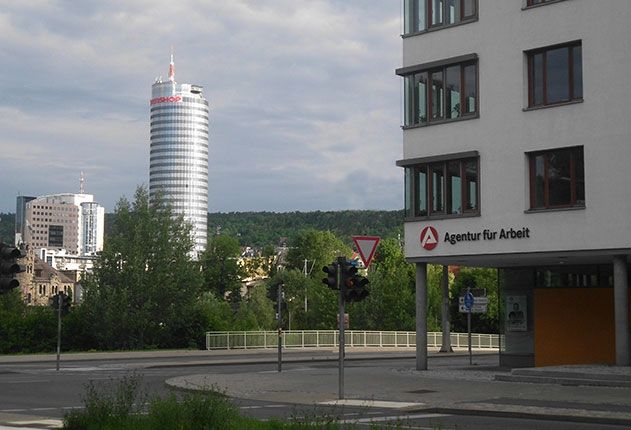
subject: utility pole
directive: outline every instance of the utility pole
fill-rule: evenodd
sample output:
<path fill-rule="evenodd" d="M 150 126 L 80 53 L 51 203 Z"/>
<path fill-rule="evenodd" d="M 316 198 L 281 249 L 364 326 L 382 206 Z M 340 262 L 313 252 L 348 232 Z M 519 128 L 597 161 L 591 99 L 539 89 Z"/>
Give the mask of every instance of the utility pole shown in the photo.
<path fill-rule="evenodd" d="M 282 295 L 282 283 L 278 284 L 277 295 L 277 319 L 278 339 L 278 343 L 277 341 L 278 347 L 278 372 L 282 372 L 282 321 L 281 317 Z"/>

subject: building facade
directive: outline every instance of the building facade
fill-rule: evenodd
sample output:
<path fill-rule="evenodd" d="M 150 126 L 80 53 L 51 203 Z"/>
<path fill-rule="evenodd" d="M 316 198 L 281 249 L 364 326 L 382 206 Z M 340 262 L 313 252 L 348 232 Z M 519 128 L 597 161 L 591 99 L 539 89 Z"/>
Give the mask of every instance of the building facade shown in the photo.
<path fill-rule="evenodd" d="M 26 204 L 31 201 L 37 197 L 25 196 L 18 196 L 16 199 L 15 226 L 15 238 L 14 242 L 15 246 L 18 246 L 24 242 L 25 235 L 26 219 Z"/>
<path fill-rule="evenodd" d="M 631 63 L 631 30 L 625 18 L 631 15 L 631 2 L 596 2 L 588 0 L 404 0 L 403 67 L 397 70 L 404 84 L 403 158 L 396 163 L 405 171 L 405 254 L 417 266 L 417 296 L 418 368 L 426 368 L 424 305 L 427 263 L 498 268 L 500 276 L 501 365 L 516 366 L 586 363 L 613 363 L 630 366 L 630 339 L 628 270 L 631 252 L 631 174 L 626 167 L 631 159 L 631 133 L 625 107 L 631 92 L 625 78 Z"/>
<path fill-rule="evenodd" d="M 25 204 L 24 238 L 24 243 L 34 250 L 40 259 L 61 270 L 85 270 L 89 268 L 97 252 L 103 250 L 104 234 L 104 208 L 94 201 L 93 194 L 74 194 L 68 193 L 43 196 L 32 199 Z M 55 264 L 55 256 L 62 256 L 65 263 L 63 267 Z M 81 262 L 73 265 L 66 264 L 73 258 Z M 18 197 L 18 207 L 20 204 L 20 197 Z"/>
<path fill-rule="evenodd" d="M 192 226 L 196 253 L 203 251 L 207 243 L 208 184 L 209 105 L 203 94 L 203 88 L 197 85 L 176 83 L 173 59 L 171 56 L 169 80 L 164 82 L 159 78 L 152 86 L 152 94 L 150 102 L 150 174 L 149 189 L 151 198 L 159 192 L 173 211 L 174 215 L 182 215 Z"/>
<path fill-rule="evenodd" d="M 57 270 L 47 263 L 43 261 L 34 253 L 32 248 L 26 246 L 26 255 L 19 263 L 24 265 L 25 270 L 17 275 L 20 285 L 22 296 L 26 304 L 32 306 L 46 306 L 50 305 L 52 299 L 57 293 L 62 292 L 70 296 L 74 303 L 78 301 L 79 284 L 64 273 Z"/>

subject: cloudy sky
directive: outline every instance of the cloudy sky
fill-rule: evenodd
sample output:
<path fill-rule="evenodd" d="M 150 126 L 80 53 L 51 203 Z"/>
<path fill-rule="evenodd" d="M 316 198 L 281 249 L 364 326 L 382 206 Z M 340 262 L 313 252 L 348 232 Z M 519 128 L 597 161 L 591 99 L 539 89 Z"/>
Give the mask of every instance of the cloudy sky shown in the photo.
<path fill-rule="evenodd" d="M 110 213 L 121 196 L 131 197 L 137 185 L 148 183 L 149 147 L 149 102 L 151 85 L 157 76 L 167 77 L 170 49 L 175 48 L 176 81 L 202 85 L 211 107 L 209 211 L 213 212 L 244 211 L 299 211 L 353 209 L 398 209 L 402 207 L 402 170 L 394 166 L 402 151 L 400 123 L 400 81 L 393 72 L 401 63 L 400 2 L 361 0 L 151 0 L 66 1 L 56 0 L 0 0 L 0 155 L 0 212 L 15 212 L 15 195 L 38 195 L 79 191 L 80 171 L 85 172 L 85 187 Z"/>

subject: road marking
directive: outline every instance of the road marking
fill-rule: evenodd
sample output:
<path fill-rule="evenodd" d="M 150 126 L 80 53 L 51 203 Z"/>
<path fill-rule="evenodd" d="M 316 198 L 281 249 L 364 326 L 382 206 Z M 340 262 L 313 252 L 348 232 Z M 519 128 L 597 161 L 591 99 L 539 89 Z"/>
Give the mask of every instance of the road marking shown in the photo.
<path fill-rule="evenodd" d="M 29 410 L 27 409 L 2 409 L 4 410 L 0 410 L 0 412 L 6 413 L 15 412 L 25 412 Z"/>
<path fill-rule="evenodd" d="M 30 410 L 37 411 L 45 411 L 56 410 L 59 408 L 49 407 L 45 407 L 41 408 L 33 408 Z"/>
<path fill-rule="evenodd" d="M 20 426 L 24 428 L 23 426 L 32 425 L 45 426 L 48 428 L 61 428 L 63 425 L 63 421 L 56 419 L 43 419 L 41 420 L 17 421 L 8 422 L 7 424 L 12 425 Z"/>
<path fill-rule="evenodd" d="M 387 401 L 371 400 L 353 399 L 344 399 L 340 400 L 335 400 L 323 402 L 318 403 L 321 405 L 335 405 L 350 406 L 371 407 L 386 408 L 399 409 L 409 407 L 414 407 L 423 406 L 424 403 L 401 402 Z"/>
<path fill-rule="evenodd" d="M 243 410 L 250 409 L 254 409 L 273 408 L 286 408 L 290 406 L 288 405 L 279 404 L 281 405 L 274 404 L 270 404 L 272 405 L 256 405 L 244 406 L 240 406 L 239 409 L 245 409 Z"/>
<path fill-rule="evenodd" d="M 338 421 L 338 423 L 343 424 L 354 424 L 369 423 L 391 421 L 396 421 L 403 422 L 408 420 L 429 418 L 433 418 L 446 417 L 450 415 L 444 414 L 435 414 L 429 413 L 427 414 L 405 415 L 386 416 L 380 417 L 362 418 L 358 419 L 342 420 Z"/>
<path fill-rule="evenodd" d="M 39 379 L 41 380 L 14 380 L 4 381 L 0 381 L 0 384 L 17 384 L 30 383 L 34 383 L 51 382 L 51 380 L 43 379 Z"/>

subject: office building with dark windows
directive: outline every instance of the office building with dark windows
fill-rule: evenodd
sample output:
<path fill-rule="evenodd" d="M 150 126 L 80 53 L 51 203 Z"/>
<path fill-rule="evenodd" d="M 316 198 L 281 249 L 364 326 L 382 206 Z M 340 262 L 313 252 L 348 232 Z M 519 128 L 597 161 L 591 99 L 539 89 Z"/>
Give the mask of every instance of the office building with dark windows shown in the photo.
<path fill-rule="evenodd" d="M 172 208 L 174 215 L 182 215 L 192 226 L 196 255 L 207 247 L 208 185 L 209 105 L 203 94 L 201 86 L 190 84 L 178 84 L 175 80 L 173 56 L 171 56 L 168 81 L 157 80 L 152 86 L 152 94 L 150 102 L 150 173 L 149 190 L 152 197 L 159 192 L 168 205 Z"/>
<path fill-rule="evenodd" d="M 21 236 L 20 243 L 33 250 L 39 259 L 59 270 L 75 270 L 83 272 L 91 270 L 98 253 L 103 250 L 104 240 L 104 225 L 105 211 L 104 207 L 94 201 L 94 195 L 83 193 L 76 194 L 70 193 L 62 193 L 33 198 L 21 196 L 17 196 L 17 209 L 22 211 L 24 220 L 20 222 L 19 232 L 16 224 L 16 240 Z"/>
<path fill-rule="evenodd" d="M 405 251 L 408 261 L 416 264 L 418 368 L 426 368 L 426 318 L 423 299 L 427 293 L 427 263 L 496 268 L 499 275 L 500 364 L 511 367 L 603 363 L 631 366 L 629 279 L 631 248 L 631 133 L 627 105 L 631 91 L 626 79 L 631 65 L 631 29 L 626 18 L 631 15 L 631 1 L 601 2 L 582 0 L 403 0 L 403 65 L 395 72 L 401 77 L 403 89 L 403 156 L 397 163 L 404 171 L 405 203 Z"/>

